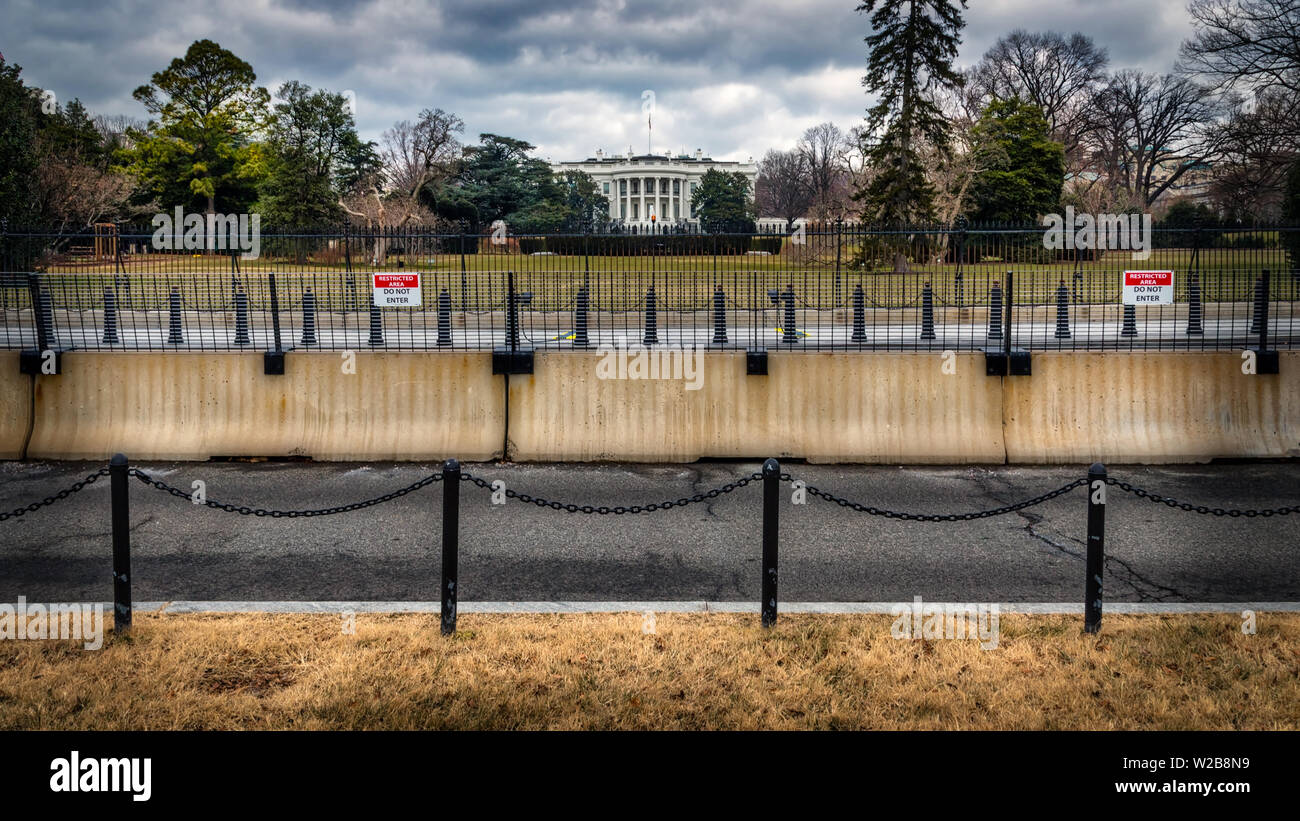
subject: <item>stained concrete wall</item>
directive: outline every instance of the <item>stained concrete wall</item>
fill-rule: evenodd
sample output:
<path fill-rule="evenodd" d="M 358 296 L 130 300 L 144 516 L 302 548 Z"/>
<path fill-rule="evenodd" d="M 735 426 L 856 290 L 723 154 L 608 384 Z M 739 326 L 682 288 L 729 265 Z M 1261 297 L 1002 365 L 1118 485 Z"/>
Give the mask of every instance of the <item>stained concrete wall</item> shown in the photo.
<path fill-rule="evenodd" d="M 0 352 L 0 459 L 14 459 L 21 458 L 32 420 L 32 403 L 33 377 L 19 373 L 19 353 L 15 351 Z"/>
<path fill-rule="evenodd" d="M 63 359 L 64 374 L 35 378 L 18 374 L 17 353 L 0 356 L 0 457 L 18 458 L 31 419 L 29 457 L 100 460 L 119 450 L 137 459 L 203 459 L 222 456 L 305 456 L 320 460 L 484 460 L 501 456 L 509 417 L 509 458 L 522 461 L 691 461 L 703 458 L 772 456 L 844 463 L 1046 463 L 1207 461 L 1219 457 L 1300 457 L 1300 352 L 1281 353 L 1281 375 L 1244 375 L 1239 352 L 1186 353 L 1035 353 L 1032 377 L 986 377 L 983 354 L 958 354 L 947 361 L 938 353 L 770 353 L 768 376 L 747 376 L 743 351 L 703 355 L 694 391 L 689 377 L 652 379 L 602 378 L 602 366 L 618 368 L 603 352 L 537 352 L 535 374 L 510 376 L 508 414 L 504 377 L 492 375 L 488 353 L 357 353 L 355 374 L 345 373 L 337 353 L 290 353 L 285 376 L 264 376 L 261 354 L 69 353 Z"/>
<path fill-rule="evenodd" d="M 1001 463 L 1004 458 L 999 381 L 985 376 L 983 355 L 961 355 L 951 358 L 952 373 L 944 373 L 940 354 L 900 354 L 770 353 L 768 376 L 747 376 L 744 352 L 704 355 L 698 390 L 690 390 L 686 379 L 602 379 L 600 369 L 604 353 L 538 352 L 534 375 L 510 379 L 510 456 L 519 461 L 572 460 L 688 461 L 708 457 L 795 457 L 817 462 Z"/>
<path fill-rule="evenodd" d="M 1122 463 L 1206 462 L 1214 458 L 1267 457 L 1300 457 L 1300 352 L 1282 352 L 1279 375 L 1249 375 L 1242 373 L 1241 352 L 1131 353 L 1035 353 L 1032 376 L 1005 379 L 1005 439 L 1009 463 L 1083 463 L 1095 461 Z"/>
<path fill-rule="evenodd" d="M 453 455 L 470 461 L 499 457 L 504 439 L 504 389 L 501 376 L 491 376 L 490 353 L 355 354 L 355 373 L 346 373 L 339 353 L 289 354 L 285 376 L 264 376 L 262 355 L 168 353 L 70 353 L 63 358 L 63 374 L 37 379 L 35 425 L 27 455 L 34 458 L 102 459 L 120 450 L 134 459 L 205 459 L 216 456 L 303 456 L 321 460 L 434 460 Z"/>

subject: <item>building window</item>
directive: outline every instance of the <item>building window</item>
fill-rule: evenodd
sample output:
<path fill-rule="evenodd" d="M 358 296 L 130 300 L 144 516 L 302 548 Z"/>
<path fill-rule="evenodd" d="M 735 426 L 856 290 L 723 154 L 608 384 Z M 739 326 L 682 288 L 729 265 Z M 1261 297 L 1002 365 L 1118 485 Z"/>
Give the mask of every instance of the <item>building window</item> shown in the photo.
<path fill-rule="evenodd" d="M 610 193 L 610 183 L 606 181 L 603 185 L 603 192 L 607 197 Z"/>
<path fill-rule="evenodd" d="M 651 194 L 655 193 L 655 182 L 654 178 L 647 178 L 646 183 L 646 193 Z"/>

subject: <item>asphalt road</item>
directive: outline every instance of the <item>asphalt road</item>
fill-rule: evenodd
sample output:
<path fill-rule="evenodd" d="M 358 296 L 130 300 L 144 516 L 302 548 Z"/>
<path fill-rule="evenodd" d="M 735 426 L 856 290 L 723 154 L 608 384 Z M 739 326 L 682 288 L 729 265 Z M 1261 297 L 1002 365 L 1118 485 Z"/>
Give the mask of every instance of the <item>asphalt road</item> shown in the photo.
<path fill-rule="evenodd" d="M 436 601 L 439 597 L 441 485 L 367 509 L 333 516 L 291 520 L 243 516 L 194 505 L 131 480 L 134 597 L 139 601 L 202 600 Z M 569 514 L 514 501 L 494 506 L 485 490 L 462 483 L 460 576 L 462 601 L 651 600 L 754 601 L 759 591 L 761 485 L 757 482 L 713 500 L 649 514 L 613 516 Z M 893 601 L 908 600 L 1034 602 L 1078 601 L 1082 596 L 1086 498 L 1083 489 L 1017 513 L 965 523 L 914 523 L 864 515 L 818 499 L 792 505 L 790 484 L 783 484 L 781 510 L 781 599 L 788 601 Z M 1111 601 L 1195 602 L 1300 601 L 1300 517 L 1218 518 L 1176 510 L 1112 489 L 1108 503 L 1106 596 Z M 109 490 L 105 479 L 56 505 L 0 523 L 0 601 L 78 601 L 111 599 Z M 991 508 L 1038 495 L 1081 476 L 1085 467 L 891 467 L 787 465 L 782 467 L 810 484 L 875 507 L 924 512 L 961 512 Z M 396 490 L 437 469 L 437 465 L 268 463 L 141 463 L 148 473 L 187 490 L 202 479 L 209 499 L 269 508 L 306 510 L 357 501 Z M 688 465 L 465 465 L 467 471 L 504 482 L 513 490 L 563 501 L 610 506 L 671 500 L 694 494 L 758 470 L 758 462 L 713 462 Z M 1300 503 L 1300 464 L 1294 462 L 1162 467 L 1113 467 L 1112 475 L 1159 493 L 1211 506 L 1269 508 Z M 102 465 L 86 463 L 0 463 L 0 511 L 50 495 Z"/>

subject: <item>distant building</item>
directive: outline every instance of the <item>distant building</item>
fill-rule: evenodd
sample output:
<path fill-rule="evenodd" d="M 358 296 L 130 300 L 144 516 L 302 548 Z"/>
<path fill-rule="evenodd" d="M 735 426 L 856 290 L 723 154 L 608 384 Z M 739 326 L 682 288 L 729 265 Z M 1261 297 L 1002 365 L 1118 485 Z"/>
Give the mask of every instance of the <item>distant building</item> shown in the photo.
<path fill-rule="evenodd" d="M 631 147 L 626 155 L 606 155 L 599 149 L 594 156 L 581 161 L 551 163 L 556 175 L 571 170 L 583 171 L 595 178 L 598 188 L 610 201 L 609 219 L 640 231 L 653 226 L 698 226 L 698 220 L 691 210 L 692 196 L 707 170 L 715 170 L 726 173 L 739 172 L 749 177 L 751 198 L 758 174 L 757 164 L 750 158 L 748 162 L 722 161 L 703 156 L 698 148 L 694 155 L 633 154 Z"/>

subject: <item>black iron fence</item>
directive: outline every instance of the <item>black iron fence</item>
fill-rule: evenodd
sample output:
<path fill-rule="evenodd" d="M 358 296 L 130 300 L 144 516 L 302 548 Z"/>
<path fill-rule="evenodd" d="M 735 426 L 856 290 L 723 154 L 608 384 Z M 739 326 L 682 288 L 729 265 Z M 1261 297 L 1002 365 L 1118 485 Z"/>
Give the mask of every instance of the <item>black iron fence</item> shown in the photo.
<path fill-rule="evenodd" d="M 397 231 L 261 232 L 254 259 L 243 247 L 159 250 L 149 229 L 123 229 L 89 246 L 41 232 L 0 234 L 0 347 L 13 349 L 112 350 L 487 350 L 504 345 L 559 350 L 638 345 L 818 351 L 963 350 L 1011 347 L 1029 350 L 1218 350 L 1254 346 L 1295 348 L 1300 282 L 1300 228 L 1155 228 L 1139 251 L 1054 249 L 1042 226 L 881 230 L 837 223 L 804 225 L 784 234 L 595 234 L 577 235 L 443 234 L 410 228 Z M 1173 274 L 1166 301 L 1124 305 L 1124 271 L 1165 270 Z M 377 306 L 374 274 L 418 274 L 419 282 L 400 301 Z"/>
<path fill-rule="evenodd" d="M 921 523 L 955 523 L 1007 515 L 1086 488 L 1086 544 L 1084 592 L 1084 632 L 1097 633 L 1101 628 L 1105 563 L 1105 527 L 1108 489 L 1112 487 L 1148 501 L 1196 514 L 1236 518 L 1265 518 L 1300 514 L 1300 504 L 1268 509 L 1223 508 L 1176 500 L 1109 476 L 1103 464 L 1092 464 L 1085 475 L 1032 498 L 987 509 L 954 513 L 894 511 L 864 504 L 812 486 L 781 470 L 778 460 L 768 458 L 759 470 L 689 497 L 609 507 L 547 499 L 500 486 L 506 496 L 528 504 L 568 514 L 608 516 L 645 515 L 712 500 L 758 482 L 763 485 L 761 555 L 761 623 L 765 628 L 776 624 L 778 613 L 780 483 L 790 483 L 810 496 L 869 516 Z M 444 635 L 455 632 L 459 594 L 459 533 L 460 485 L 464 482 L 494 494 L 498 486 L 487 479 L 463 470 L 457 459 L 447 459 L 440 469 L 404 487 L 368 500 L 316 509 L 282 510 L 203 498 L 130 465 L 124 454 L 115 454 L 108 465 L 56 493 L 10 511 L 0 511 L 0 523 L 31 514 L 72 496 L 107 475 L 111 486 L 111 521 L 115 627 L 119 633 L 129 631 L 133 620 L 129 478 L 184 502 L 238 515 L 289 519 L 343 514 L 379 505 L 441 482 L 443 489 L 441 509 L 441 622 Z"/>

